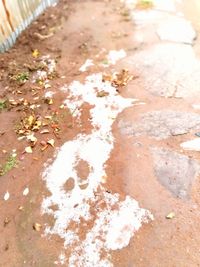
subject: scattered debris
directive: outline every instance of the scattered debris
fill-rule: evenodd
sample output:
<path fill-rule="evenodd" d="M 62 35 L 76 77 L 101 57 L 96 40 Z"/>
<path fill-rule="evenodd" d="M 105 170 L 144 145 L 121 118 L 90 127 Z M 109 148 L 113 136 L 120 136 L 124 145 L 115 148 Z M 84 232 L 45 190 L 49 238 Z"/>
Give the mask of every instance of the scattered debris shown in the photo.
<path fill-rule="evenodd" d="M 28 187 L 24 189 L 23 194 L 25 196 L 27 196 L 29 193 L 29 188 Z"/>
<path fill-rule="evenodd" d="M 34 230 L 39 232 L 42 228 L 42 225 L 38 223 L 34 223 L 33 226 L 33 228 Z"/>
<path fill-rule="evenodd" d="M 7 201 L 10 197 L 10 195 L 8 191 L 7 191 L 4 196 L 4 200 Z"/>
<path fill-rule="evenodd" d="M 175 213 L 174 212 L 170 212 L 167 216 L 166 214 L 166 219 L 173 219 L 175 217 Z"/>

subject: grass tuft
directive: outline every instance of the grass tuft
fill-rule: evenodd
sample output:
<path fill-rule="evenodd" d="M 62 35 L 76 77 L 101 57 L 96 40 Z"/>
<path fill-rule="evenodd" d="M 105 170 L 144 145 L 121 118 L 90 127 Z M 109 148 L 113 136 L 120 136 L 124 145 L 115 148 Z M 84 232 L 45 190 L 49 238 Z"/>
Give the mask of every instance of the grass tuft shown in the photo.
<path fill-rule="evenodd" d="M 10 156 L 9 156 L 4 164 L 0 166 L 0 176 L 2 176 L 6 174 L 15 167 L 17 166 L 17 154 L 15 153 L 11 153 Z"/>

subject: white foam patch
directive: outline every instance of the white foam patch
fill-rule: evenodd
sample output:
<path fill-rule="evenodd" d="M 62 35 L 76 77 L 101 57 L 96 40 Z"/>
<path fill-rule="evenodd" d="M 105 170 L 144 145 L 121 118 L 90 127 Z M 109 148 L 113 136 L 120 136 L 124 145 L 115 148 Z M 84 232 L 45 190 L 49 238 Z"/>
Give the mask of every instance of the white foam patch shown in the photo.
<path fill-rule="evenodd" d="M 94 65 L 93 60 L 89 59 L 87 59 L 83 65 L 79 68 L 79 71 L 84 72 L 89 68 L 89 67 Z"/>
<path fill-rule="evenodd" d="M 159 28 L 158 26 L 157 32 L 161 40 L 165 40 L 175 42 L 188 44 L 192 44 L 196 37 L 196 33 L 193 28 L 190 21 L 187 20 L 183 18 L 179 18 L 175 17 L 176 18 L 171 18 L 167 20 L 166 20 L 162 23 L 160 23 Z"/>
<path fill-rule="evenodd" d="M 129 197 L 122 201 L 119 195 L 115 194 L 107 193 L 102 183 L 102 178 L 106 176 L 105 168 L 106 164 L 114 145 L 114 138 L 112 134 L 112 126 L 114 121 L 118 114 L 126 108 L 132 106 L 135 101 L 134 99 L 127 99 L 120 96 L 110 82 L 102 82 L 102 74 L 98 73 L 87 77 L 84 84 L 74 80 L 71 85 L 63 87 L 62 90 L 66 91 L 68 96 L 65 103 L 71 111 L 73 115 L 80 119 L 81 115 L 81 107 L 84 103 L 88 103 L 91 107 L 90 111 L 91 121 L 93 128 L 89 135 L 80 134 L 72 140 L 65 143 L 58 151 L 54 162 L 44 171 L 44 177 L 47 187 L 51 194 L 51 196 L 44 198 L 42 205 L 42 211 L 53 216 L 55 220 L 53 227 L 47 226 L 45 230 L 45 234 L 56 234 L 64 239 L 64 247 L 70 254 L 68 265 L 70 267 L 78 266 L 91 267 L 108 267 L 113 266 L 111 262 L 109 251 L 119 249 L 127 246 L 132 236 L 148 218 L 152 218 L 151 214 L 146 210 L 139 208 L 138 203 L 133 199 Z M 77 172 L 76 167 L 80 160 L 86 161 L 89 166 L 89 174 L 86 180 L 82 181 Z M 65 190 L 65 183 L 70 179 L 74 181 L 74 186 L 72 190 L 68 191 Z M 79 234 L 80 230 L 83 229 L 84 221 L 87 225 L 85 239 L 80 239 Z M 97 93 L 103 90 L 109 94 L 103 97 L 98 97 Z M 70 227 L 71 222 L 76 223 L 76 230 Z M 50 208 L 53 205 L 57 205 L 58 209 L 56 211 Z M 81 185 L 87 185 L 86 189 L 81 189 Z M 91 213 L 91 209 L 96 211 Z M 63 257 L 63 252 L 59 255 Z"/>
<path fill-rule="evenodd" d="M 200 151 L 200 138 L 195 138 L 195 139 L 184 142 L 180 144 L 181 147 L 186 150 L 196 151 Z"/>
<path fill-rule="evenodd" d="M 126 57 L 127 54 L 126 54 L 125 50 L 121 49 L 119 50 L 113 50 L 109 51 L 109 52 L 107 56 L 108 64 L 111 65 L 117 64 L 116 63 L 116 62 Z"/>

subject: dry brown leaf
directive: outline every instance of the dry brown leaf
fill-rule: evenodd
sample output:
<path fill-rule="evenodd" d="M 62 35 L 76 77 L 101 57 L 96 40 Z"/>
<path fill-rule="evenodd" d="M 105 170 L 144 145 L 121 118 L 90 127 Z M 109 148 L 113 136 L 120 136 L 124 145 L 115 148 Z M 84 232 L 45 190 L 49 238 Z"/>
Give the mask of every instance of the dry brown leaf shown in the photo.
<path fill-rule="evenodd" d="M 43 130 L 39 132 L 42 134 L 46 134 L 50 132 L 48 129 L 43 129 Z"/>
<path fill-rule="evenodd" d="M 31 146 L 29 146 L 25 148 L 25 152 L 29 154 L 33 153 Z"/>
<path fill-rule="evenodd" d="M 103 90 L 99 92 L 97 92 L 96 96 L 99 97 L 104 97 L 109 95 L 109 93 Z"/>
<path fill-rule="evenodd" d="M 34 223 L 33 226 L 33 228 L 34 230 L 39 232 L 42 228 L 42 225 L 38 223 Z"/>
<path fill-rule="evenodd" d="M 55 141 L 54 139 L 51 139 L 47 141 L 47 144 L 52 145 L 50 146 L 54 147 Z"/>

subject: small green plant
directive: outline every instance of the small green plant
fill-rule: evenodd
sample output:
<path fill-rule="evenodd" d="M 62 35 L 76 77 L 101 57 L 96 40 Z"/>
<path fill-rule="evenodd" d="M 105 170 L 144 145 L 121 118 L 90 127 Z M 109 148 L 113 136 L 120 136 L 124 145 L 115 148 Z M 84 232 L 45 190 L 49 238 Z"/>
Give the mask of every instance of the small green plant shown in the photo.
<path fill-rule="evenodd" d="M 5 163 L 1 166 L 0 167 L 0 176 L 2 176 L 6 174 L 12 169 L 17 166 L 17 154 L 13 152 L 14 153 L 11 153 L 9 157 L 7 159 Z"/>
<path fill-rule="evenodd" d="M 104 65 L 108 65 L 109 63 L 107 59 L 104 59 L 101 63 Z"/>
<path fill-rule="evenodd" d="M 7 109 L 8 105 L 7 100 L 3 99 L 0 99 L 0 111 L 2 111 L 6 109 Z"/>
<path fill-rule="evenodd" d="M 16 76 L 16 81 L 21 82 L 19 83 L 23 83 L 26 82 L 29 78 L 29 73 L 27 72 L 20 72 L 22 73 L 18 73 Z"/>
<path fill-rule="evenodd" d="M 18 72 L 17 74 L 11 75 L 10 74 L 10 79 L 13 81 L 15 81 L 21 85 L 22 85 L 27 81 L 29 80 L 29 72 L 28 72 L 24 71 L 26 72 Z"/>
<path fill-rule="evenodd" d="M 138 8 L 146 9 L 154 7 L 153 6 L 153 0 L 138 0 L 137 5 Z"/>

